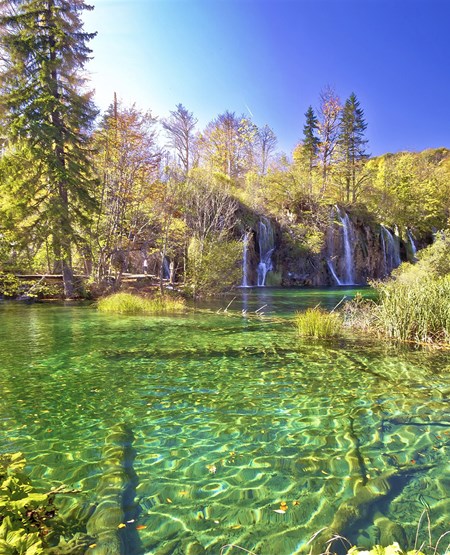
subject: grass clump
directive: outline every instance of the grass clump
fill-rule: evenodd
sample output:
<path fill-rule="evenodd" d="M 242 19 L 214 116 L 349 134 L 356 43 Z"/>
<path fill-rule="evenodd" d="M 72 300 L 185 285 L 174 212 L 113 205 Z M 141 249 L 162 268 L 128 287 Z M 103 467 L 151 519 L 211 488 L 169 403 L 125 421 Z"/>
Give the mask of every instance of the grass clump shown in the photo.
<path fill-rule="evenodd" d="M 165 296 L 158 294 L 151 298 L 148 298 L 133 294 L 124 292 L 119 292 L 103 298 L 99 300 L 97 306 L 100 311 L 109 313 L 130 314 L 157 314 L 175 312 L 185 309 L 185 302 L 182 298 Z"/>
<path fill-rule="evenodd" d="M 450 344 L 450 276 L 436 279 L 430 278 L 414 282 L 393 281 L 376 285 L 381 299 L 380 303 L 376 310 L 377 322 L 381 329 L 390 338 L 402 341 L 412 341 L 420 343 L 433 343 Z"/>
<path fill-rule="evenodd" d="M 317 307 L 296 314 L 295 318 L 295 322 L 298 332 L 301 337 L 309 337 L 319 339 L 329 338 L 338 336 L 342 334 L 343 324 L 341 317 L 337 313 L 324 311 L 324 310 Z"/>

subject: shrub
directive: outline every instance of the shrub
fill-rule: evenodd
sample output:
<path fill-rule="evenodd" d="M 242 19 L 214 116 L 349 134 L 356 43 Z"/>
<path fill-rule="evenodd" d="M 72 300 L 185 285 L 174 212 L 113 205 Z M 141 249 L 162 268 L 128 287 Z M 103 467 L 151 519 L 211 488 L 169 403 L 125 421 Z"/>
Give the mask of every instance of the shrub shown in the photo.
<path fill-rule="evenodd" d="M 99 300 L 97 306 L 100 311 L 104 312 L 126 314 L 156 314 L 179 311 L 185 309 L 185 302 L 183 299 L 160 295 L 156 295 L 152 298 L 147 298 L 129 293 L 119 292 L 103 298 Z"/>
<path fill-rule="evenodd" d="M 14 297 L 18 295 L 20 291 L 20 283 L 18 279 L 12 274 L 8 274 L 0 272 L 0 295 L 4 295 L 6 297 Z"/>
<path fill-rule="evenodd" d="M 342 333 L 343 323 L 341 318 L 337 313 L 331 312 L 327 312 L 317 307 L 296 314 L 295 318 L 295 322 L 299 335 L 303 337 L 310 337 L 318 339 L 334 337 L 339 335 Z"/>

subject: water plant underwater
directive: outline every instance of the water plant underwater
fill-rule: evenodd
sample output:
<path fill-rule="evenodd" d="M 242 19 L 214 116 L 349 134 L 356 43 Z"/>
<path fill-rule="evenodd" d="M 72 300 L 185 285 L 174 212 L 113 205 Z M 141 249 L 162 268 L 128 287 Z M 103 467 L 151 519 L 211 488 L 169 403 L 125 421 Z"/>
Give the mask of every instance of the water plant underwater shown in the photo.
<path fill-rule="evenodd" d="M 98 300 L 97 307 L 100 312 L 126 314 L 157 314 L 182 311 L 187 307 L 183 298 L 157 294 L 149 298 L 139 295 L 126 292 L 118 292 Z"/>

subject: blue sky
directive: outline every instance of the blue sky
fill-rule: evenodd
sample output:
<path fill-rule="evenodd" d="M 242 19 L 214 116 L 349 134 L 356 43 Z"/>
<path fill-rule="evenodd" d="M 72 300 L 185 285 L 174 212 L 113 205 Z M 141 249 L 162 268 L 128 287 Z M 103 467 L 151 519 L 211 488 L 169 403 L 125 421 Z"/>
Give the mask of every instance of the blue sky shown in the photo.
<path fill-rule="evenodd" d="M 250 110 L 257 125 L 269 124 L 278 136 L 279 149 L 289 153 L 301 138 L 305 112 L 309 106 L 318 107 L 320 90 L 330 84 L 344 101 L 354 91 L 365 111 L 370 152 L 374 155 L 402 150 L 421 150 L 429 147 L 450 146 L 450 0 L 90 0 L 95 10 L 84 15 L 86 31 L 98 31 L 98 36 L 90 43 L 94 58 L 88 65 L 98 107 L 104 109 L 111 103 L 114 91 L 127 104 L 134 104 L 164 118 L 180 102 L 198 117 L 200 128 L 226 110 L 249 115 Z"/>

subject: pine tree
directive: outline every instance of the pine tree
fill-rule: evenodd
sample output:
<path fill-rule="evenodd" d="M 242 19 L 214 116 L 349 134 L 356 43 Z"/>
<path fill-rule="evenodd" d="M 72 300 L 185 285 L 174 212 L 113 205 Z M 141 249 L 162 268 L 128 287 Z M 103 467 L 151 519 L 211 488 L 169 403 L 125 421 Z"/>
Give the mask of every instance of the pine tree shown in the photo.
<path fill-rule="evenodd" d="M 346 100 L 341 116 L 340 125 L 340 131 L 338 143 L 342 158 L 345 187 L 346 202 L 355 202 L 362 177 L 360 171 L 364 161 L 368 156 L 366 149 L 367 141 L 364 134 L 368 124 L 364 121 L 364 113 L 354 93 Z"/>
<path fill-rule="evenodd" d="M 0 40 L 3 62 L 0 75 L 1 111 L 5 133 L 11 154 L 25 143 L 34 161 L 33 167 L 24 178 L 27 185 L 27 210 L 34 223 L 45 220 L 55 259 L 63 275 L 65 295 L 70 298 L 74 291 L 72 261 L 72 249 L 79 241 L 79 230 L 88 224 L 89 213 L 93 206 L 91 190 L 94 182 L 89 169 L 89 135 L 96 112 L 89 93 L 85 92 L 82 72 L 91 52 L 86 43 L 96 35 L 83 32 L 82 11 L 93 9 L 81 0 L 2 0 L 0 4 Z"/>
<path fill-rule="evenodd" d="M 309 185 L 310 193 L 312 193 L 312 172 L 317 159 L 320 141 L 316 133 L 319 128 L 319 123 L 312 107 L 310 105 L 305 114 L 306 121 L 303 130 L 303 139 L 302 150 L 308 164 L 309 178 Z"/>

